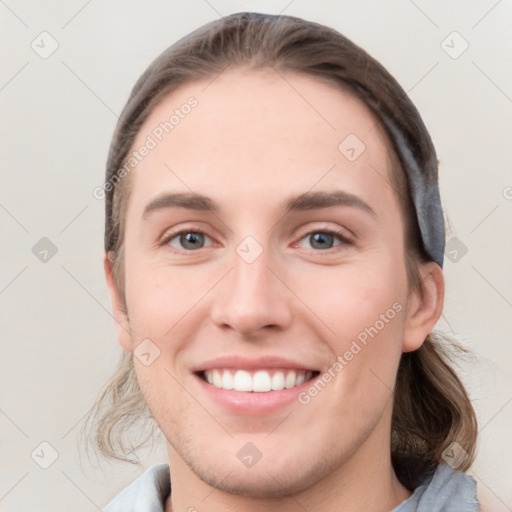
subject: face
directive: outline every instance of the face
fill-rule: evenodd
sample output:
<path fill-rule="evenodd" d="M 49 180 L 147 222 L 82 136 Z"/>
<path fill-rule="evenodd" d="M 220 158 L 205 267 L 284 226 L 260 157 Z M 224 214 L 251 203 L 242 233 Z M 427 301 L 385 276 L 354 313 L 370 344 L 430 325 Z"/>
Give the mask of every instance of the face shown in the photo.
<path fill-rule="evenodd" d="M 186 85 L 169 95 L 150 115 L 138 135 L 133 149 L 152 146 L 132 171 L 124 243 L 126 317 L 119 306 L 115 314 L 127 331 L 120 329 L 120 341 L 125 350 L 134 351 L 134 365 L 144 397 L 167 440 L 171 469 L 217 487 L 248 496 L 276 496 L 289 486 L 298 491 L 388 453 L 393 386 L 401 351 L 416 349 L 432 326 L 419 333 L 410 329 L 410 295 L 405 271 L 403 221 L 389 177 L 394 160 L 388 150 L 389 142 L 365 104 L 340 89 L 305 76 L 239 69 L 223 73 L 213 81 Z"/>

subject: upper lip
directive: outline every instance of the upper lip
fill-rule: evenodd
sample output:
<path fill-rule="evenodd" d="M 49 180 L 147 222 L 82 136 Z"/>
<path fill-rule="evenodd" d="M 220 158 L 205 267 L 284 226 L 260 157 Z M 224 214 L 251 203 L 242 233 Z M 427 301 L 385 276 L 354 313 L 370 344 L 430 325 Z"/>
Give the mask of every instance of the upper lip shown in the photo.
<path fill-rule="evenodd" d="M 286 358 L 271 356 L 265 356 L 257 358 L 249 358 L 245 356 L 233 355 L 214 358 L 194 366 L 191 370 L 196 373 L 208 370 L 228 368 L 247 370 L 270 369 L 288 369 L 317 371 L 317 369 L 308 364 L 305 364 Z"/>

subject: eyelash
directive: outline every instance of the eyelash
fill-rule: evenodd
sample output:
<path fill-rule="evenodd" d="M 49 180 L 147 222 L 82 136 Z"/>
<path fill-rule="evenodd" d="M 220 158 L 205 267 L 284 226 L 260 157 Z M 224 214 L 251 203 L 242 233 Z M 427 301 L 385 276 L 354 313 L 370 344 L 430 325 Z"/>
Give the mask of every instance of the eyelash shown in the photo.
<path fill-rule="evenodd" d="M 322 253 L 328 253 L 338 247 L 345 245 L 352 245 L 352 241 L 342 232 L 331 228 L 325 229 L 315 229 L 302 234 L 299 239 L 299 242 L 305 238 L 313 234 L 319 233 L 332 235 L 340 240 L 340 244 L 331 248 L 325 249 L 309 249 L 315 252 Z M 207 234 L 200 230 L 196 230 L 192 229 L 184 229 L 167 235 L 162 241 L 161 246 L 169 245 L 172 240 L 183 234 L 191 233 L 204 235 L 211 239 Z M 187 250 L 183 249 L 179 250 L 173 248 L 174 251 L 180 254 L 190 254 L 198 251 L 198 249 L 194 250 Z"/>
<path fill-rule="evenodd" d="M 328 249 L 316 249 L 312 248 L 311 250 L 316 252 L 323 253 L 329 253 L 334 250 L 338 247 L 345 245 L 351 245 L 351 241 L 342 231 L 331 228 L 326 228 L 324 229 L 316 229 L 308 231 L 300 236 L 299 242 L 307 237 L 317 233 L 327 234 L 332 235 L 336 238 L 338 238 L 341 243 L 338 245 Z"/>

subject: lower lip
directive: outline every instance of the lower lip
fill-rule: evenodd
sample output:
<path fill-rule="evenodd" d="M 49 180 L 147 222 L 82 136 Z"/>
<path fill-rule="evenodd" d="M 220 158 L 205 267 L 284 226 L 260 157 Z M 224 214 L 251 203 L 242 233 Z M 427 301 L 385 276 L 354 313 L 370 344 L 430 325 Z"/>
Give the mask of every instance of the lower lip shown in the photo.
<path fill-rule="evenodd" d="M 233 413 L 241 415 L 259 415 L 270 414 L 284 408 L 297 400 L 299 393 L 309 387 L 314 382 L 315 378 L 293 388 L 276 391 L 260 392 L 241 392 L 233 390 L 227 390 L 213 386 L 202 379 L 199 375 L 194 374 L 195 382 L 196 380 L 202 392 L 206 394 L 210 400 Z"/>

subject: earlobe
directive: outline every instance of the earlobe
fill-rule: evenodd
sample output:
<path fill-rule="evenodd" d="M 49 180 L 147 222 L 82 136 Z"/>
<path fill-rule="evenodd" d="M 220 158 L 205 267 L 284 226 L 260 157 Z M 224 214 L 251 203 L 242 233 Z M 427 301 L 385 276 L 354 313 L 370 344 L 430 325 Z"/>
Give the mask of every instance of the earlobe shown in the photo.
<path fill-rule="evenodd" d="M 408 316 L 405 327 L 403 341 L 403 352 L 408 352 L 416 350 L 420 348 L 428 334 L 432 331 L 442 314 L 444 299 L 444 276 L 442 270 L 437 263 L 429 262 L 420 266 L 422 293 L 418 291 L 414 291 L 409 298 Z"/>
<path fill-rule="evenodd" d="M 128 352 L 132 352 L 134 348 L 132 345 L 132 341 L 130 333 L 130 327 L 128 317 L 123 298 L 121 297 L 116 285 L 113 274 L 112 263 L 108 254 L 105 254 L 104 261 L 104 266 L 105 276 L 110 295 L 117 334 L 119 343 L 124 350 Z"/>

